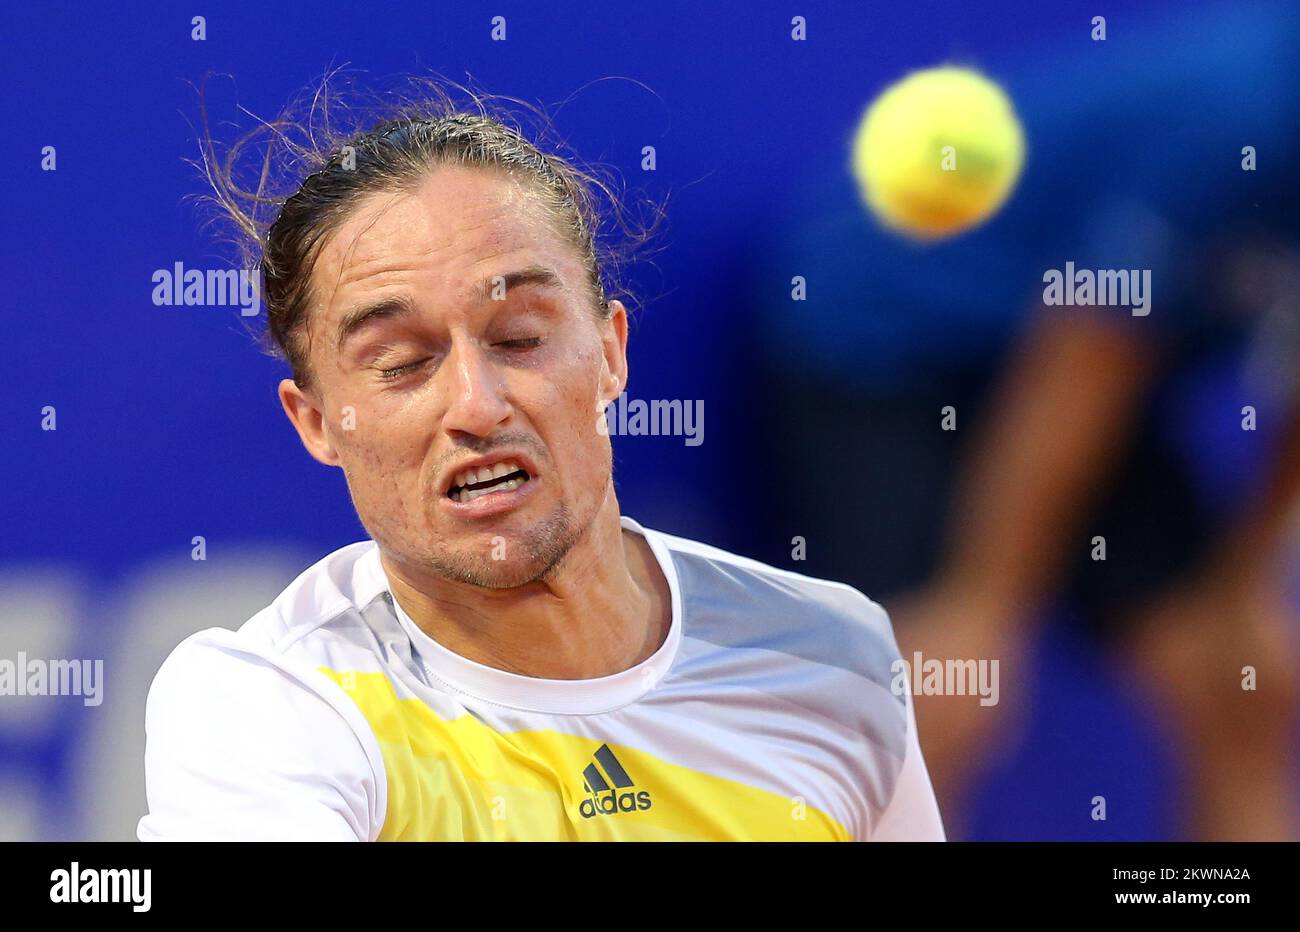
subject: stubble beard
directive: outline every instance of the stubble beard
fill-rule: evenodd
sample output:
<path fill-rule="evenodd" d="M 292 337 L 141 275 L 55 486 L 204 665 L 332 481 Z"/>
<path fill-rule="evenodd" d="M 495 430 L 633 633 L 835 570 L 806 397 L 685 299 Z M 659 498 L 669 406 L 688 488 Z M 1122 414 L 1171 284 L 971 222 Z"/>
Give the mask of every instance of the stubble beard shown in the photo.
<path fill-rule="evenodd" d="M 588 526 L 578 526 L 566 504 L 561 502 L 545 517 L 529 526 L 521 540 L 503 544 L 507 548 L 503 559 L 493 559 L 492 552 L 478 553 L 451 550 L 430 554 L 427 561 L 428 569 L 444 579 L 487 589 L 508 589 L 522 587 L 541 580 L 554 571 L 585 534 Z M 522 548 L 522 558 L 509 550 Z"/>

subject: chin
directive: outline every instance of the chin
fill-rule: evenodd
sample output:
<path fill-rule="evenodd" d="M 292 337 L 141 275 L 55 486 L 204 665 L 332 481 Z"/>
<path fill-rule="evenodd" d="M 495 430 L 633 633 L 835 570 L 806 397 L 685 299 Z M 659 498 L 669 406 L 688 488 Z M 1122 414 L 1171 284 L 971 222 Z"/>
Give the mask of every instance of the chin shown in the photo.
<path fill-rule="evenodd" d="M 478 558 L 470 560 L 452 558 L 446 561 L 435 561 L 430 568 L 439 575 L 449 580 L 486 589 L 500 590 L 518 588 L 537 581 L 544 573 L 548 567 L 539 562 L 528 560 L 507 560 L 497 561 Z"/>

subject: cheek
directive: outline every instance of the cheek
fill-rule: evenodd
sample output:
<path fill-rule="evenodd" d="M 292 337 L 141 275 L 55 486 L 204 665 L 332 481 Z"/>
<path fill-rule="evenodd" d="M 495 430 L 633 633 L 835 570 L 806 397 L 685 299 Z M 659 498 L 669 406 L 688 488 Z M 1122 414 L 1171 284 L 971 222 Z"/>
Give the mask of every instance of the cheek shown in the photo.
<path fill-rule="evenodd" d="M 355 425 L 350 428 L 337 423 L 334 428 L 336 447 L 350 458 L 362 460 L 372 459 L 384 462 L 398 462 L 408 457 L 418 445 L 403 417 L 367 417 L 367 412 L 359 411 L 356 416 Z"/>
<path fill-rule="evenodd" d="M 350 485 L 364 494 L 368 490 L 399 490 L 407 486 L 418 486 L 429 448 L 430 438 L 419 426 L 427 422 L 411 410 L 378 414 L 358 406 L 354 428 L 348 429 L 342 419 L 334 425 L 335 446 Z"/>
<path fill-rule="evenodd" d="M 603 419 L 596 406 L 599 393 L 602 357 L 597 349 L 575 356 L 563 377 L 550 382 L 550 396 L 543 411 L 552 425 L 553 453 L 563 464 L 567 474 L 582 478 L 582 486 L 604 485 L 596 481 L 609 471 L 610 455 L 610 440 L 597 429 L 598 421 Z"/>

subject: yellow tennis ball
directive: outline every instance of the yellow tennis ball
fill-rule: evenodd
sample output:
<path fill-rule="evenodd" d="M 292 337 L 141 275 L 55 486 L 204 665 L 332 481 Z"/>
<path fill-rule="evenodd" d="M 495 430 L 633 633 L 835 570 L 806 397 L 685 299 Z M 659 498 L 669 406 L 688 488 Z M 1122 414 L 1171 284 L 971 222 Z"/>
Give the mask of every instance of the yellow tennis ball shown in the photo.
<path fill-rule="evenodd" d="M 853 140 L 852 167 L 865 202 L 886 226 L 920 240 L 936 240 L 959 233 L 991 217 L 1009 197 L 1020 174 L 1024 158 L 1024 135 L 1011 101 L 998 85 L 972 69 L 948 66 L 917 71 L 885 89 L 866 110 Z"/>

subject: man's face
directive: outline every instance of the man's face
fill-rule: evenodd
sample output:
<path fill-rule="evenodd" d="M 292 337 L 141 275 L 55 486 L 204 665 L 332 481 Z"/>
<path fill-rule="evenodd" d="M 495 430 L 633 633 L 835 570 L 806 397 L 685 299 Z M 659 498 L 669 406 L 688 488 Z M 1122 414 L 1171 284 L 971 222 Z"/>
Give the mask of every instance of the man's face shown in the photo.
<path fill-rule="evenodd" d="M 599 320 L 578 251 L 556 230 L 528 188 L 498 172 L 445 166 L 434 170 L 414 193 L 379 192 L 364 200 L 326 241 L 312 274 L 313 302 L 304 332 L 314 383 L 305 394 L 289 379 L 281 384 L 281 400 L 310 452 L 323 463 L 342 466 L 361 522 L 391 559 L 446 578 L 490 588 L 518 587 L 544 576 L 585 532 L 612 491 L 610 440 L 597 426 L 600 403 L 616 399 L 626 380 L 626 311 L 615 301 L 610 319 Z"/>

